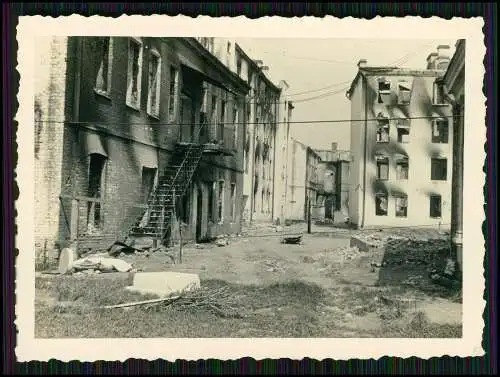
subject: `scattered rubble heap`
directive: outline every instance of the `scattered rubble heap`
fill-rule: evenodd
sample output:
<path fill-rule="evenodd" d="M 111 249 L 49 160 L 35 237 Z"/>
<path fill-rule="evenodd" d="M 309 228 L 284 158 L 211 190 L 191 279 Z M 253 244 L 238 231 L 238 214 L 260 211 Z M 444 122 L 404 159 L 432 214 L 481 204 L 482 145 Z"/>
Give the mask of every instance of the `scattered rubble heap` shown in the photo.
<path fill-rule="evenodd" d="M 434 270 L 444 271 L 446 263 L 446 259 L 450 256 L 450 246 L 448 241 L 443 239 L 416 240 L 400 238 L 389 238 L 385 248 L 385 255 L 383 265 L 401 265 L 405 264 L 424 265 L 428 266 L 429 271 Z"/>

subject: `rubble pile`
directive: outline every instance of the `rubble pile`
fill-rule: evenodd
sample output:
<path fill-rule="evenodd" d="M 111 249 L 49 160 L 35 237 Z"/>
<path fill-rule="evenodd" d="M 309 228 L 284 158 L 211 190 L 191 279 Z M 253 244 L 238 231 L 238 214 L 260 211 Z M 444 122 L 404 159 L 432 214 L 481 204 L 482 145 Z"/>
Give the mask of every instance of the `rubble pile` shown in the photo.
<path fill-rule="evenodd" d="M 349 246 L 347 246 L 336 250 L 336 253 L 344 256 L 344 259 L 349 260 L 354 259 L 362 254 L 358 247 L 354 246 L 353 247 Z"/>
<path fill-rule="evenodd" d="M 448 241 L 443 239 L 416 240 L 400 238 L 401 239 L 389 239 L 385 248 L 385 255 L 383 265 L 403 265 L 407 264 L 420 265 L 427 265 L 430 272 L 432 269 L 443 270 L 445 266 L 446 260 L 450 253 L 450 246 Z"/>

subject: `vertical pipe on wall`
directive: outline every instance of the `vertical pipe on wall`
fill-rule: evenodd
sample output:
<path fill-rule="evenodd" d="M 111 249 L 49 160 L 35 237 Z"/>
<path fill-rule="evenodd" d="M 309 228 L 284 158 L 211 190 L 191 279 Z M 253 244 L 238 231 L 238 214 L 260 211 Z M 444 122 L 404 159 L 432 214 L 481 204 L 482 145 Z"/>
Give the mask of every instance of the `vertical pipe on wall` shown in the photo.
<path fill-rule="evenodd" d="M 363 159 L 363 172 L 362 201 L 362 213 L 361 228 L 363 228 L 365 223 L 365 218 L 366 196 L 366 174 L 367 152 L 367 137 L 368 127 L 367 114 L 368 104 L 367 100 L 368 96 L 367 95 L 368 85 L 366 76 L 362 75 L 363 80 L 362 81 L 364 96 L 364 136 Z"/>

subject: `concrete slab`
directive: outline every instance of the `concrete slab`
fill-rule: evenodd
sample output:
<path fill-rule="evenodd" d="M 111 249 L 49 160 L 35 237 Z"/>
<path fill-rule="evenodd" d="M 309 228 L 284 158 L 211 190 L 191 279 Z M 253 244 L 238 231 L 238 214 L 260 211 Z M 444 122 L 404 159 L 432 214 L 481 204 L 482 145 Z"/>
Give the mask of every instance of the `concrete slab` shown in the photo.
<path fill-rule="evenodd" d="M 188 291 L 199 289 L 201 285 L 199 276 L 196 274 L 173 272 L 141 272 L 134 275 L 132 286 L 125 288 L 128 290 L 139 293 L 156 295 L 160 297 L 166 297 Z"/>
<path fill-rule="evenodd" d="M 374 250 L 378 250 L 384 246 L 381 242 L 373 242 L 369 239 L 365 239 L 360 237 L 354 236 L 352 236 L 350 240 L 350 246 L 353 247 L 357 247 L 360 251 L 367 252 Z"/>

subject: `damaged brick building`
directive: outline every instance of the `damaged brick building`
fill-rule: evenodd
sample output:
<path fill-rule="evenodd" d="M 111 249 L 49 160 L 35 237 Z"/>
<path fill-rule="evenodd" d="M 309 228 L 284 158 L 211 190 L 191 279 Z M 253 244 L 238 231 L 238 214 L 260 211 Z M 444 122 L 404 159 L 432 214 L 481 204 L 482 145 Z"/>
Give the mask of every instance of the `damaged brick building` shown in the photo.
<path fill-rule="evenodd" d="M 79 246 L 93 247 L 128 237 L 150 237 L 165 241 L 183 224 L 183 237 L 200 241 L 224 234 L 239 232 L 243 186 L 243 154 L 245 139 L 245 98 L 250 88 L 247 84 L 205 49 L 195 38 L 125 37 L 54 37 L 40 39 L 36 47 L 35 132 L 36 216 L 35 220 L 37 249 L 65 240 L 78 240 Z"/>

